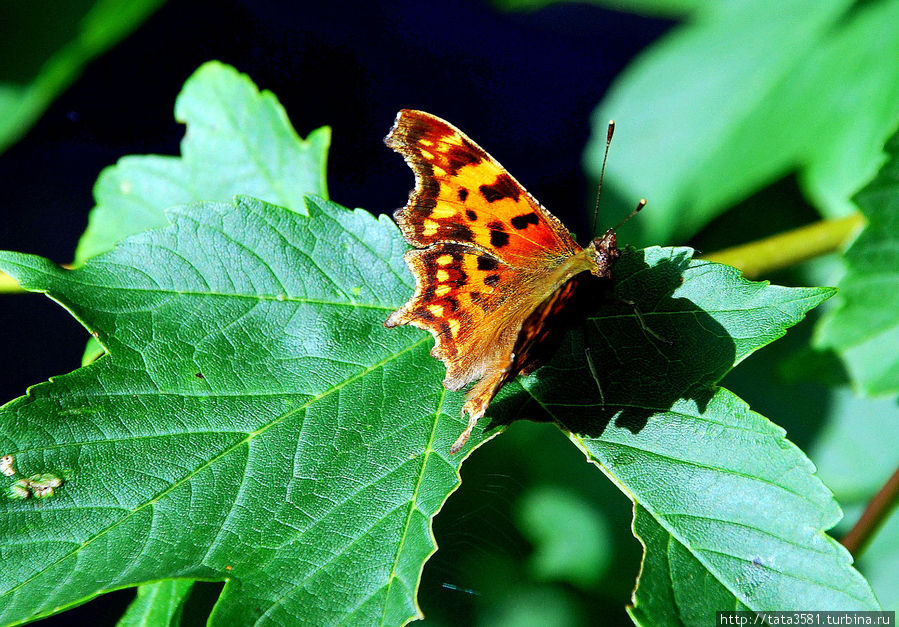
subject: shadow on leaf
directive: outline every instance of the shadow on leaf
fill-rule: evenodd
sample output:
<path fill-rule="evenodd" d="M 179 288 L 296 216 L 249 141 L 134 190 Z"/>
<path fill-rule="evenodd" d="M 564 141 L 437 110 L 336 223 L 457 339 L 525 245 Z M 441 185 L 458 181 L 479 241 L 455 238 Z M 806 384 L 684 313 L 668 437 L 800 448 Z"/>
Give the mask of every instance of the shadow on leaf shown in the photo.
<path fill-rule="evenodd" d="M 736 346 L 726 330 L 708 313 L 691 300 L 675 295 L 692 260 L 687 252 L 679 250 L 671 257 L 648 264 L 643 251 L 628 250 L 617 263 L 611 284 L 583 274 L 574 306 L 569 308 L 567 320 L 553 322 L 560 330 L 561 346 L 548 363 L 529 377 L 518 378 L 518 385 L 493 403 L 491 428 L 520 419 L 557 422 L 564 430 L 599 438 L 611 421 L 637 434 L 653 414 L 666 411 L 679 399 L 692 399 L 702 411 L 714 393 L 714 385 L 735 364 Z M 589 347 L 597 377 L 591 373 L 585 349 Z"/>

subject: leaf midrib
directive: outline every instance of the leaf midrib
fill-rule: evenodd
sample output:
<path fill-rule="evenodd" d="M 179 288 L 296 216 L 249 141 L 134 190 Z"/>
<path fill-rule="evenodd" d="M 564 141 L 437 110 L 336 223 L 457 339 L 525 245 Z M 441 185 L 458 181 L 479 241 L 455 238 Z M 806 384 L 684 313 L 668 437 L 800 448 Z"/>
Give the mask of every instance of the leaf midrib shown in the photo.
<path fill-rule="evenodd" d="M 404 349 L 389 356 L 366 369 L 346 379 L 319 395 L 281 415 L 262 427 L 247 434 L 247 437 L 239 441 L 196 468 L 152 498 L 133 509 L 129 513 L 81 543 L 78 547 L 60 557 L 17 585 L 4 592 L 0 597 L 5 597 L 15 592 L 40 576 L 49 569 L 61 563 L 113 530 L 142 510 L 156 503 L 171 492 L 187 482 L 199 473 L 233 452 L 257 436 L 291 416 L 346 386 L 358 379 L 380 368 L 403 355 L 413 350 L 428 340 L 428 335 L 409 345 Z"/>
<path fill-rule="evenodd" d="M 79 285 L 91 288 L 162 295 L 170 295 L 200 297 L 214 297 L 283 302 L 378 310 L 391 312 L 399 306 L 374 304 L 355 301 L 326 301 L 326 300 L 282 295 L 229 293 L 216 292 L 171 290 L 160 288 L 150 288 L 127 286 L 117 286 L 105 284 L 94 284 L 81 281 Z"/>

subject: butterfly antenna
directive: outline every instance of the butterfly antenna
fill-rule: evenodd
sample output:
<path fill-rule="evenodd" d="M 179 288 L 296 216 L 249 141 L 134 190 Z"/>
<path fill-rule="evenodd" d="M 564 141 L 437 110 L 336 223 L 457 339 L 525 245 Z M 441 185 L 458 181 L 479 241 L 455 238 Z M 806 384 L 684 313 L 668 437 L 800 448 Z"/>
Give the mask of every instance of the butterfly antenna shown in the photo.
<path fill-rule="evenodd" d="M 641 198 L 636 207 L 631 213 L 615 226 L 612 230 L 617 230 L 638 213 L 646 206 L 647 202 L 645 198 Z"/>
<path fill-rule="evenodd" d="M 610 120 L 608 126 L 607 137 L 598 186 L 594 211 L 594 216 L 591 235 L 595 236 L 596 232 L 596 227 L 602 187 L 607 158 L 608 156 L 611 142 L 615 128 L 615 124 L 614 120 Z"/>

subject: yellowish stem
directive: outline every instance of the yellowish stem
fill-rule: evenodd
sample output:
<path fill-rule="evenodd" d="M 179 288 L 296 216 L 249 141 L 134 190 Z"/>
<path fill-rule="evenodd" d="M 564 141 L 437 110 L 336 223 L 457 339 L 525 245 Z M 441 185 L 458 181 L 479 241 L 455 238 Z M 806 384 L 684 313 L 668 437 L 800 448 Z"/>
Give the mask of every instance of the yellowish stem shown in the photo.
<path fill-rule="evenodd" d="M 25 293 L 25 290 L 19 286 L 15 279 L 8 275 L 0 271 L 0 293 Z"/>
<path fill-rule="evenodd" d="M 756 278 L 765 276 L 774 271 L 790 267 L 807 260 L 842 249 L 865 223 L 864 217 L 859 212 L 842 218 L 821 221 L 759 240 L 701 256 L 702 259 L 730 265 L 740 269 L 747 278 Z"/>

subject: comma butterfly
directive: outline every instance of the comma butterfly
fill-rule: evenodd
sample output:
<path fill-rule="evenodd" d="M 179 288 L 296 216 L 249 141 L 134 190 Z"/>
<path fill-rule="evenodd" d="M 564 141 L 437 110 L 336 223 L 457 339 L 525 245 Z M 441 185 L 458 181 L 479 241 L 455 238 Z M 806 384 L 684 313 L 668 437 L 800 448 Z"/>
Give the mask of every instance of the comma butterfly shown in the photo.
<path fill-rule="evenodd" d="M 436 342 L 431 354 L 446 366 L 445 388 L 455 391 L 474 381 L 462 410 L 469 415 L 468 425 L 450 449 L 451 454 L 459 451 L 501 387 L 520 373 L 529 374 L 539 365 L 536 347 L 551 334 L 552 320 L 572 298 L 578 282 L 573 279 L 585 271 L 601 278 L 610 277 L 611 267 L 619 256 L 614 229 L 610 229 L 581 249 L 564 225 L 525 190 L 498 162 L 451 124 L 422 111 L 401 110 L 385 143 L 403 156 L 415 173 L 416 185 L 406 206 L 394 214 L 405 240 L 417 248 L 406 252 L 405 259 L 417 281 L 415 292 L 408 302 L 385 321 L 387 327 L 409 324 L 432 332 Z"/>

